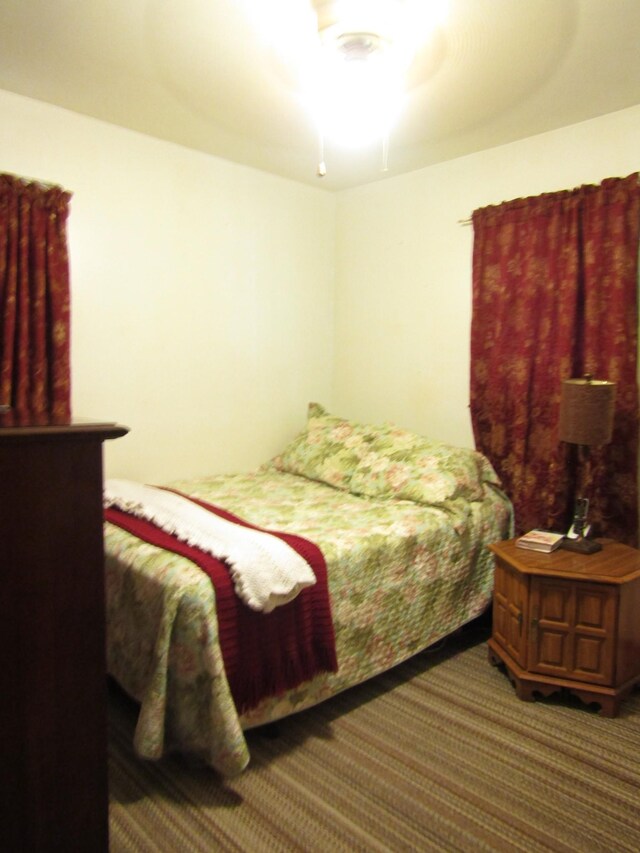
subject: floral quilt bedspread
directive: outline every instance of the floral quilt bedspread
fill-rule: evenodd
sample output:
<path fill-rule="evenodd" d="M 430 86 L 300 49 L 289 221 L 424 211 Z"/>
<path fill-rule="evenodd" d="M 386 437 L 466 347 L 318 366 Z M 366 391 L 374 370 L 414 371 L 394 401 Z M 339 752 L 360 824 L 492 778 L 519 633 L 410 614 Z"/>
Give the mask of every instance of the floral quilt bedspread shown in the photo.
<path fill-rule="evenodd" d="M 493 561 L 485 545 L 510 535 L 511 505 L 497 487 L 486 482 L 483 501 L 455 499 L 435 508 L 406 500 L 379 500 L 352 494 L 300 476 L 272 469 L 251 474 L 231 475 L 171 483 L 179 490 L 222 507 L 259 526 L 302 535 L 319 545 L 327 562 L 339 668 L 337 673 L 323 675 L 289 693 L 265 701 L 239 718 L 230 695 L 218 643 L 214 593 L 208 578 L 189 560 L 143 542 L 112 524 L 105 524 L 108 651 L 108 672 L 141 704 L 134 745 L 139 756 L 158 759 L 169 748 L 196 754 L 225 776 L 240 772 L 250 759 L 242 730 L 300 711 L 397 664 L 474 618 L 489 603 L 493 582 Z"/>
<path fill-rule="evenodd" d="M 265 700 L 243 716 L 238 716 L 228 688 L 218 642 L 214 592 L 208 578 L 190 561 L 141 541 L 114 525 L 105 524 L 108 648 L 108 671 L 141 706 L 133 745 L 140 756 L 153 759 L 170 749 L 196 754 L 225 776 L 240 772 L 250 760 L 243 730 L 298 712 L 398 664 L 480 614 L 490 601 L 493 582 L 493 559 L 485 544 L 510 536 L 512 507 L 495 483 L 483 482 L 483 500 L 453 498 L 433 507 L 409 500 L 379 499 L 358 495 L 272 467 L 252 473 L 173 482 L 172 487 L 225 509 L 260 527 L 303 535 L 321 548 L 327 563 L 339 668 L 337 673 L 325 673 L 287 694 Z"/>

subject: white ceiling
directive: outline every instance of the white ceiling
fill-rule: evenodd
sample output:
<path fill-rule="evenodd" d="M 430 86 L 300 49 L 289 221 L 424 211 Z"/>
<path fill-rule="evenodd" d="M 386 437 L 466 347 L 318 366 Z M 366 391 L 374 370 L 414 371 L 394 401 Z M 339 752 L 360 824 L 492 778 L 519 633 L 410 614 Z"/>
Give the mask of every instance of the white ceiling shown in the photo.
<path fill-rule="evenodd" d="M 450 0 L 447 19 L 424 44 L 410 68 L 408 104 L 390 138 L 388 172 L 382 173 L 380 144 L 358 151 L 326 147 L 327 177 L 317 178 L 318 147 L 315 127 L 300 101 L 296 65 L 305 48 L 303 19 L 311 0 L 0 0 L 0 87 L 211 154 L 331 190 L 355 186 L 640 104 L 640 0 Z"/>

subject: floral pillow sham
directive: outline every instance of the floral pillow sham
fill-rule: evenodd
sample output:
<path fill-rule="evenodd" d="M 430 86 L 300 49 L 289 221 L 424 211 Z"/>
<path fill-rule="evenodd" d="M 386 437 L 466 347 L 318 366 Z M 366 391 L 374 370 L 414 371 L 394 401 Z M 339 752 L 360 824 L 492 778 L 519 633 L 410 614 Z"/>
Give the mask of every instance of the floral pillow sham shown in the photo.
<path fill-rule="evenodd" d="M 394 426 L 390 425 L 381 428 L 367 455 L 362 458 L 351 479 L 351 492 L 370 497 L 404 499 L 426 504 L 439 504 L 458 498 L 463 498 L 469 501 L 481 500 L 484 495 L 483 483 L 487 482 L 499 485 L 499 480 L 486 458 L 476 451 L 466 448 L 457 447 L 423 437 Z"/>
<path fill-rule="evenodd" d="M 331 415 L 318 403 L 309 403 L 307 429 L 290 443 L 284 451 L 270 463 L 280 470 L 316 480 L 346 491 L 350 491 L 351 477 L 377 435 L 378 428 Z"/>
<path fill-rule="evenodd" d="M 474 450 L 456 447 L 420 436 L 390 424 L 379 426 L 364 424 L 331 415 L 318 403 L 309 403 L 307 429 L 270 463 L 279 470 L 306 477 L 358 495 L 380 499 L 388 498 L 410 500 L 425 504 L 440 504 L 458 497 L 469 501 L 483 499 L 483 482 L 499 484 L 499 480 L 486 458 Z"/>

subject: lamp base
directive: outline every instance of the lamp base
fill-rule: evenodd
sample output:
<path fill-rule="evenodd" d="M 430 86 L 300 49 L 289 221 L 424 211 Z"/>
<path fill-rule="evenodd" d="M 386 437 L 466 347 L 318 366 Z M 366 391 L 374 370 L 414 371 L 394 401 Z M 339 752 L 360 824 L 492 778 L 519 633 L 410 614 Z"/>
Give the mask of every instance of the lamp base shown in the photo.
<path fill-rule="evenodd" d="M 576 539 L 565 537 L 560 546 L 563 549 L 583 554 L 592 554 L 602 550 L 602 545 L 591 539 L 580 537 Z"/>

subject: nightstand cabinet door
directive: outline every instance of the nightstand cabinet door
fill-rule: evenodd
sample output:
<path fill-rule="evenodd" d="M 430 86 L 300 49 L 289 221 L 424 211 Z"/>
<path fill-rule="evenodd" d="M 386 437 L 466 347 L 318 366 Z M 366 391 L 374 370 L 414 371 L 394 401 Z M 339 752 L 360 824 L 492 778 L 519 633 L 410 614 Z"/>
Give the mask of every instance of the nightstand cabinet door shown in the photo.
<path fill-rule="evenodd" d="M 613 586 L 534 576 L 531 580 L 530 601 L 530 646 L 529 671 L 551 676 L 596 684 L 610 685 L 614 682 L 615 637 L 618 589 Z"/>
<path fill-rule="evenodd" d="M 499 559 L 496 562 L 494 585 L 493 618 L 493 636 L 506 652 L 523 668 L 527 668 L 527 650 L 526 633 L 528 621 L 528 579 Z"/>

